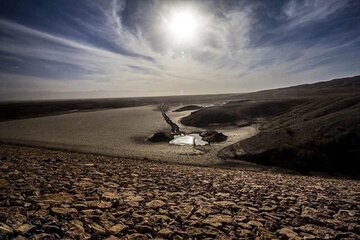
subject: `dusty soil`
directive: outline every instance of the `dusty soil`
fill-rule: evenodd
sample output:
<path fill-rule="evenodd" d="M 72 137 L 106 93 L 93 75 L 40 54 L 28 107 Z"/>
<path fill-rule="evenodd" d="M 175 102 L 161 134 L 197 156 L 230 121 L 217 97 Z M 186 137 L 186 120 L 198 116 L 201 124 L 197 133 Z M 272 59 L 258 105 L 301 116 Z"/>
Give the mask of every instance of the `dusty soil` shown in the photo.
<path fill-rule="evenodd" d="M 148 159 L 188 164 L 203 165 L 212 165 L 221 163 L 222 159 L 217 157 L 217 153 L 226 146 L 256 134 L 256 127 L 251 126 L 243 128 L 238 128 L 225 130 L 219 129 L 228 137 L 227 141 L 219 143 L 215 143 L 210 146 L 201 146 L 194 148 L 191 146 L 176 146 L 165 143 L 152 143 L 146 140 L 155 133 L 162 131 L 170 133 L 170 128 L 159 111 L 155 111 L 156 105 L 126 108 L 105 110 L 89 112 L 79 112 L 60 115 L 0 122 L 0 141 L 2 142 L 44 147 L 57 149 L 61 149 L 117 156 L 136 159 Z M 181 131 L 192 132 L 199 132 L 204 131 L 201 128 L 185 127 L 179 123 L 179 119 L 189 114 L 189 111 L 181 112 L 173 112 L 169 111 L 168 115 L 179 126 Z"/>
<path fill-rule="evenodd" d="M 360 199 L 360 182 L 353 180 L 289 175 L 269 172 L 199 167 L 139 161 L 94 155 L 54 151 L 36 148 L 0 145 L 0 239 L 55 239 L 59 238 L 68 239 L 223 239 L 360 239 L 359 215 Z"/>

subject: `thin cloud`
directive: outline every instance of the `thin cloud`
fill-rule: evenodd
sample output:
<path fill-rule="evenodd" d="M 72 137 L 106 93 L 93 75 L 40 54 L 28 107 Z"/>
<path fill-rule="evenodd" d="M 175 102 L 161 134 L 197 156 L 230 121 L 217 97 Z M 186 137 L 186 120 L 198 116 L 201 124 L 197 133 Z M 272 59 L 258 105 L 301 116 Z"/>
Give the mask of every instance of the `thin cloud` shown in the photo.
<path fill-rule="evenodd" d="M 53 92 L 80 91 L 88 91 L 90 98 L 95 91 L 106 97 L 106 92 L 115 92 L 120 96 L 166 95 L 177 94 L 182 90 L 189 94 L 195 94 L 250 91 L 278 87 L 348 75 L 359 74 L 360 60 L 354 53 L 360 51 L 359 27 L 348 28 L 336 19 L 342 18 L 350 22 L 356 20 L 356 12 L 348 1 L 291 1 L 275 7 L 266 2 L 231 3 L 215 1 L 188 3 L 187 7 L 192 7 L 198 16 L 200 26 L 192 42 L 180 45 L 172 40 L 165 25 L 169 14 L 174 7 L 180 9 L 182 2 L 157 1 L 151 2 L 130 2 L 113 0 L 96 2 L 88 1 L 80 1 L 84 7 L 80 14 L 75 11 L 65 12 L 68 20 L 61 23 L 62 29 L 70 28 L 74 35 L 67 35 L 54 28 L 38 28 L 36 23 L 25 23 L 15 17 L 0 17 L 0 60 L 4 67 L 0 68 L 0 92 L 43 91 Z M 45 16 L 52 13 L 41 12 Z"/>

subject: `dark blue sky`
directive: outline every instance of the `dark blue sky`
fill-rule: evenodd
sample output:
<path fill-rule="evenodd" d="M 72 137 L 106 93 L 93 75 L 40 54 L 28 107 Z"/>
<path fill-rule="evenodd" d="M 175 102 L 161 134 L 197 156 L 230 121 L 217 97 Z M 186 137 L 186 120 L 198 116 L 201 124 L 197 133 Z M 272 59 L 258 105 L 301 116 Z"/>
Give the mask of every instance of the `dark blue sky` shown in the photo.
<path fill-rule="evenodd" d="M 21 98 L 21 93 L 26 92 L 35 97 L 40 93 L 57 93 L 55 97 L 61 97 L 61 93 L 74 92 L 82 92 L 81 97 L 172 95 L 181 93 L 192 94 L 242 92 L 307 83 L 339 77 L 356 75 L 360 73 L 360 1 L 333 0 L 283 1 L 125 1 L 118 0 L 100 1 L 85 0 L 81 1 L 52 0 L 0 0 L 0 93 Z M 180 27 L 174 23 L 174 15 L 189 19 L 181 19 Z"/>

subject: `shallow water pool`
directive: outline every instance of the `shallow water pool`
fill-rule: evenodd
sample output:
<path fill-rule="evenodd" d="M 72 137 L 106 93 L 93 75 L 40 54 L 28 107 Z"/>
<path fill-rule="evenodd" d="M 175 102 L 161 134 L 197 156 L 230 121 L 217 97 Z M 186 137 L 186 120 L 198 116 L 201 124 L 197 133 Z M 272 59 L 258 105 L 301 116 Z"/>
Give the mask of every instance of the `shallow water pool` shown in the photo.
<path fill-rule="evenodd" d="M 198 134 L 191 134 L 185 135 L 181 134 L 183 135 L 175 135 L 173 140 L 172 140 L 168 143 L 172 144 L 179 145 L 202 145 L 200 146 L 206 145 L 209 143 L 205 141 L 204 141 L 200 135 Z"/>

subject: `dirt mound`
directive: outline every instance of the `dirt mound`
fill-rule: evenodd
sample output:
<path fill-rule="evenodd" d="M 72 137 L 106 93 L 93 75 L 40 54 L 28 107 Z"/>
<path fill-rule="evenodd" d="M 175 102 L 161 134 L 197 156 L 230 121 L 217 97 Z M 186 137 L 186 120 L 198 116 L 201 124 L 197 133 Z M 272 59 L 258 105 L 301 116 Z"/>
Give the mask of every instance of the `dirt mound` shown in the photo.
<path fill-rule="evenodd" d="M 228 103 L 221 106 L 210 107 L 204 108 L 192 113 L 188 116 L 184 117 L 181 121 L 182 124 L 187 125 L 199 127 L 203 127 L 215 124 L 236 124 L 237 122 L 256 118 L 273 116 L 287 111 L 293 107 L 299 105 L 305 101 L 303 100 L 282 99 L 284 100 L 265 100 L 251 101 L 247 100 L 233 101 Z"/>
<path fill-rule="evenodd" d="M 165 132 L 157 132 L 147 139 L 148 141 L 153 142 L 168 142 L 172 140 L 173 138 L 172 134 Z"/>
<path fill-rule="evenodd" d="M 204 141 L 209 142 L 207 143 L 222 142 L 227 140 L 227 136 L 222 133 L 215 131 L 207 131 L 200 133 L 200 135 Z"/>
<path fill-rule="evenodd" d="M 229 123 L 234 122 L 238 118 L 237 113 L 231 110 L 222 108 L 223 107 L 211 107 L 203 109 L 202 109 L 198 111 L 194 112 L 190 115 L 181 119 L 181 123 L 185 125 L 200 127 L 201 127 L 216 123 Z"/>
<path fill-rule="evenodd" d="M 202 106 L 194 105 L 186 105 L 188 106 L 181 107 L 173 111 L 174 112 L 180 112 L 184 111 L 197 110 L 203 108 Z"/>
<path fill-rule="evenodd" d="M 268 165 L 274 165 L 306 172 L 309 171 L 338 172 L 353 175 L 360 175 L 357 171 L 358 161 L 360 158 L 360 96 L 353 96 L 341 97 L 321 98 L 316 100 L 299 106 L 288 112 L 276 117 L 271 118 L 267 124 L 262 127 L 262 132 L 255 136 L 230 146 L 222 150 L 218 155 L 222 157 L 231 157 L 250 161 Z"/>

